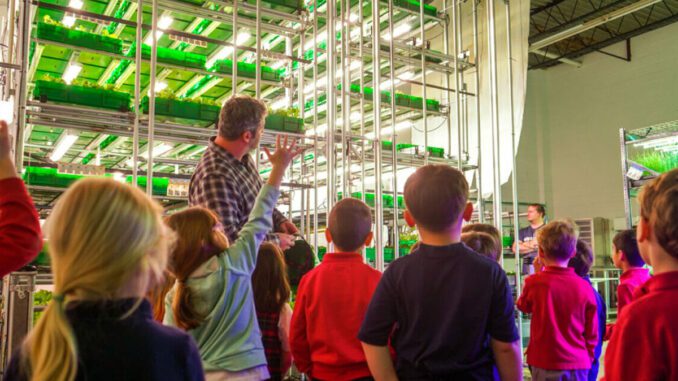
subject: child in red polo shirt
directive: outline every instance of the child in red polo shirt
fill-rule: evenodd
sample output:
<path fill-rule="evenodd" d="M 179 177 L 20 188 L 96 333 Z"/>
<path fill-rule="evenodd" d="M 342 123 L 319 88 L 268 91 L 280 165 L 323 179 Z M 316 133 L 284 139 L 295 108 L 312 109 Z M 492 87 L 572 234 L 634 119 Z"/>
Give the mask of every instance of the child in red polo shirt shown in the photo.
<path fill-rule="evenodd" d="M 643 267 L 645 264 L 640 254 L 636 238 L 636 232 L 632 229 L 628 229 L 617 233 L 613 240 L 613 252 L 612 259 L 615 267 L 622 270 L 619 284 L 617 288 L 617 316 L 620 316 L 622 310 L 626 305 L 630 304 L 633 299 L 634 292 L 646 282 L 650 277 L 649 270 Z M 608 324 L 605 339 L 608 340 L 611 336 L 614 328 L 614 324 Z"/>
<path fill-rule="evenodd" d="M 526 279 L 524 288 L 517 305 L 521 311 L 532 314 L 529 344 L 527 350 L 527 362 L 530 366 L 533 381 L 556 380 L 567 380 L 586 381 L 594 358 L 594 352 L 598 339 L 597 302 L 589 284 L 575 273 L 573 268 L 568 268 L 568 261 L 575 255 L 577 238 L 573 226 L 565 221 L 553 221 L 543 227 L 537 234 L 539 260 L 546 266 Z"/>
<path fill-rule="evenodd" d="M 660 176 L 646 185 L 639 195 L 640 217 L 637 229 L 637 239 L 641 257 L 654 269 L 654 276 L 636 291 L 636 297 L 633 302 L 625 307 L 619 318 L 607 349 L 605 360 L 605 381 L 628 380 L 640 381 L 663 380 L 678 380 L 678 290 L 678 168 Z"/>
<path fill-rule="evenodd" d="M 334 244 L 335 252 L 324 256 L 322 263 L 302 278 L 299 287 L 291 324 L 290 337 L 291 350 L 297 368 L 308 375 L 314 380 L 337 381 L 371 379 L 371 374 L 360 342 L 357 335 L 373 293 L 381 277 L 380 273 L 364 263 L 360 252 L 372 242 L 372 219 L 369 207 L 358 199 L 342 199 L 330 212 L 326 234 L 327 241 Z"/>

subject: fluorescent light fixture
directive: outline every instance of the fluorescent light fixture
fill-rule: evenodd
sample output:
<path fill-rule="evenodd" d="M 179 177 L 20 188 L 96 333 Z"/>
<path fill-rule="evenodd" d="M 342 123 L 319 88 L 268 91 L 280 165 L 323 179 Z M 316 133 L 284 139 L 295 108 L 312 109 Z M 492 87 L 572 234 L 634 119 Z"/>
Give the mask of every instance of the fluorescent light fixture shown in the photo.
<path fill-rule="evenodd" d="M 236 45 L 241 45 L 245 43 L 251 38 L 251 34 L 249 32 L 243 31 L 239 31 L 236 40 Z"/>
<path fill-rule="evenodd" d="M 155 93 L 157 93 L 161 92 L 167 88 L 168 86 L 168 84 L 166 82 L 156 81 L 155 86 Z M 150 88 L 149 87 L 148 94 L 150 97 L 151 92 Z"/>
<path fill-rule="evenodd" d="M 352 23 L 357 22 L 359 18 L 359 16 L 357 14 L 353 13 L 351 13 L 349 17 L 349 21 Z"/>
<path fill-rule="evenodd" d="M 78 139 L 78 135 L 68 130 L 64 130 L 57 142 L 50 156 L 50 160 L 54 162 L 59 161 Z"/>
<path fill-rule="evenodd" d="M 82 69 L 82 66 L 77 64 L 72 64 L 67 67 L 67 68 L 62 76 L 62 78 L 66 83 L 70 85 L 74 79 L 78 76 Z"/>
<path fill-rule="evenodd" d="M 350 114 L 350 120 L 353 121 L 359 121 L 361 117 L 362 114 L 360 112 L 356 111 L 355 111 Z"/>
<path fill-rule="evenodd" d="M 395 128 L 396 132 L 409 129 L 413 127 L 413 124 L 408 120 L 409 121 L 405 121 L 397 123 L 396 122 Z M 381 129 L 380 136 L 390 136 L 392 133 L 392 128 L 389 126 Z M 375 138 L 375 134 L 374 132 L 370 132 L 366 134 L 366 137 L 373 139 Z"/>
<path fill-rule="evenodd" d="M 206 65 L 207 69 L 212 67 L 216 61 L 224 59 L 231 55 L 234 50 L 232 46 L 226 46 L 222 48 L 207 61 Z M 236 40 L 236 45 L 240 46 L 246 42 L 251 38 L 251 34 L 246 31 L 239 31 Z"/>
<path fill-rule="evenodd" d="M 163 30 L 165 30 L 169 28 L 174 20 L 172 17 L 168 16 L 164 16 L 159 20 L 158 21 L 158 25 L 157 25 L 159 30 L 156 32 L 157 38 L 158 39 L 164 34 Z M 150 45 L 153 43 L 153 37 L 152 30 L 144 41 L 145 44 Z"/>
<path fill-rule="evenodd" d="M 65 17 L 62 19 L 62 23 L 67 27 L 71 27 L 75 24 L 76 19 L 75 15 L 71 13 L 66 13 Z M 69 4 L 68 5 L 69 7 L 78 9 L 82 9 L 82 8 L 84 4 L 81 0 L 70 0 Z"/>
<path fill-rule="evenodd" d="M 4 120 L 9 124 L 13 123 L 14 111 L 14 96 L 10 96 L 10 98 L 6 101 L 0 101 L 0 118 Z"/>
<path fill-rule="evenodd" d="M 121 172 L 114 172 L 112 175 L 112 176 L 114 180 L 115 181 L 123 183 L 126 182 L 126 176 Z"/>
<path fill-rule="evenodd" d="M 406 71 L 408 72 L 401 73 L 398 77 L 401 79 L 405 80 L 409 80 L 415 77 L 415 73 L 411 71 Z"/>
<path fill-rule="evenodd" d="M 153 157 L 155 158 L 159 157 L 164 154 L 171 150 L 174 146 L 167 144 L 163 143 L 154 147 L 153 152 Z M 146 149 L 141 154 L 140 152 L 139 157 L 145 158 L 143 159 L 148 160 L 148 149 Z M 126 163 L 129 167 L 133 167 L 133 160 L 129 159 Z"/>
<path fill-rule="evenodd" d="M 271 109 L 274 110 L 282 109 L 282 108 L 286 107 L 287 103 L 287 99 L 284 97 L 271 104 Z"/>
<path fill-rule="evenodd" d="M 393 30 L 393 34 L 396 38 L 403 34 L 408 33 L 411 29 L 411 25 L 407 23 L 405 23 L 398 26 Z M 388 33 L 384 35 L 384 39 L 388 41 L 389 40 L 391 39 L 390 33 Z"/>
<path fill-rule="evenodd" d="M 69 3 L 69 7 L 78 9 L 82 9 L 84 2 L 80 0 L 70 0 Z"/>
<path fill-rule="evenodd" d="M 278 60 L 278 61 L 273 62 L 269 67 L 275 70 L 279 69 L 280 68 L 286 64 L 286 61 L 282 60 Z"/>
<path fill-rule="evenodd" d="M 317 135 L 324 133 L 327 129 L 327 124 L 324 124 L 317 127 L 318 128 L 311 129 L 306 131 L 306 136 L 310 136 Z"/>
<path fill-rule="evenodd" d="M 391 81 L 390 79 L 380 84 L 380 90 L 385 91 L 385 90 L 389 90 L 391 87 Z M 394 81 L 395 86 L 398 86 L 401 82 L 400 80 L 396 78 Z"/>

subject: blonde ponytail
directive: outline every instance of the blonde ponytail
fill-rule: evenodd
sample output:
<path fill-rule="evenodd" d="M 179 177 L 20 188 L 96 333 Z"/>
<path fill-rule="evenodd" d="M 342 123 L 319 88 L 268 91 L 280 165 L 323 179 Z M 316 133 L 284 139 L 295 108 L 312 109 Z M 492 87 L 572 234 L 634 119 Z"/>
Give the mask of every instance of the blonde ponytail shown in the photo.
<path fill-rule="evenodd" d="M 28 361 L 24 361 L 31 381 L 74 381 L 78 370 L 78 350 L 75 335 L 65 313 L 69 300 L 86 301 L 102 301 L 115 299 L 131 289 L 140 298 L 128 315 L 139 305 L 148 288 L 161 279 L 166 266 L 169 247 L 173 241 L 173 235 L 164 225 L 161 218 L 162 209 L 138 189 L 105 178 L 92 178 L 79 181 L 68 189 L 57 203 L 46 225 L 46 235 L 50 243 L 49 253 L 51 257 L 55 296 L 26 340 L 23 352 Z"/>

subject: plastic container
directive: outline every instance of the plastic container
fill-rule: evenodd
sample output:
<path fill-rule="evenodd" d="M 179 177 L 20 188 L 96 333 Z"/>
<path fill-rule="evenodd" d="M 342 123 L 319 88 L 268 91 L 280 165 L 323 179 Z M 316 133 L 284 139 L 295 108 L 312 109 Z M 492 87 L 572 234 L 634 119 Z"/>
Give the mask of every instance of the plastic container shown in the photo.
<path fill-rule="evenodd" d="M 247 78 L 256 78 L 256 64 L 242 62 L 238 62 L 237 65 L 238 75 Z M 217 60 L 214 65 L 208 70 L 226 74 L 232 74 L 233 70 L 232 65 L 232 60 L 229 59 Z M 280 81 L 280 74 L 277 70 L 261 65 L 261 79 L 276 82 Z"/>
<path fill-rule="evenodd" d="M 83 47 L 95 50 L 108 52 L 112 53 L 121 54 L 123 49 L 122 41 L 118 39 L 92 33 L 67 28 L 57 25 L 39 22 L 37 26 L 36 34 L 37 38 L 71 45 Z"/>
<path fill-rule="evenodd" d="M 70 85 L 49 81 L 39 80 L 35 82 L 33 93 L 34 98 L 43 102 L 47 101 L 81 105 L 123 111 L 129 111 L 131 98 L 130 94 L 97 88 Z"/>
<path fill-rule="evenodd" d="M 265 129 L 278 131 L 282 131 L 296 133 L 302 133 L 304 129 L 303 124 L 303 120 L 299 118 L 290 117 L 281 115 L 271 114 L 266 117 L 265 124 Z"/>
<path fill-rule="evenodd" d="M 203 104 L 194 102 L 163 98 L 156 98 L 155 114 L 164 116 L 211 122 L 217 123 L 219 117 L 220 107 L 212 105 Z M 140 108 L 146 115 L 149 111 L 149 99 L 146 95 L 140 102 Z"/>
<path fill-rule="evenodd" d="M 179 66 L 201 69 L 205 70 L 206 60 L 205 56 L 196 53 L 180 51 L 158 46 L 157 49 L 157 56 L 158 62 Z M 144 44 L 142 46 L 142 58 L 147 60 L 150 59 L 151 53 L 151 46 Z M 126 55 L 128 57 L 135 57 L 136 53 L 136 41 L 130 47 Z"/>

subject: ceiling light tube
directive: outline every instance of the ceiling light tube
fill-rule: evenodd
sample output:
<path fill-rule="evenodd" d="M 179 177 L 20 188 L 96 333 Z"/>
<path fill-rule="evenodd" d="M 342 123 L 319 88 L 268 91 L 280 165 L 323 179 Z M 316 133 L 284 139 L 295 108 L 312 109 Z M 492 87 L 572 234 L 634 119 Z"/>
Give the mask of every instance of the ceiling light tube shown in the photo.
<path fill-rule="evenodd" d="M 55 162 L 61 159 L 65 154 L 73 145 L 78 139 L 78 135 L 73 132 L 69 130 L 64 130 L 57 142 L 50 156 L 50 160 Z"/>

